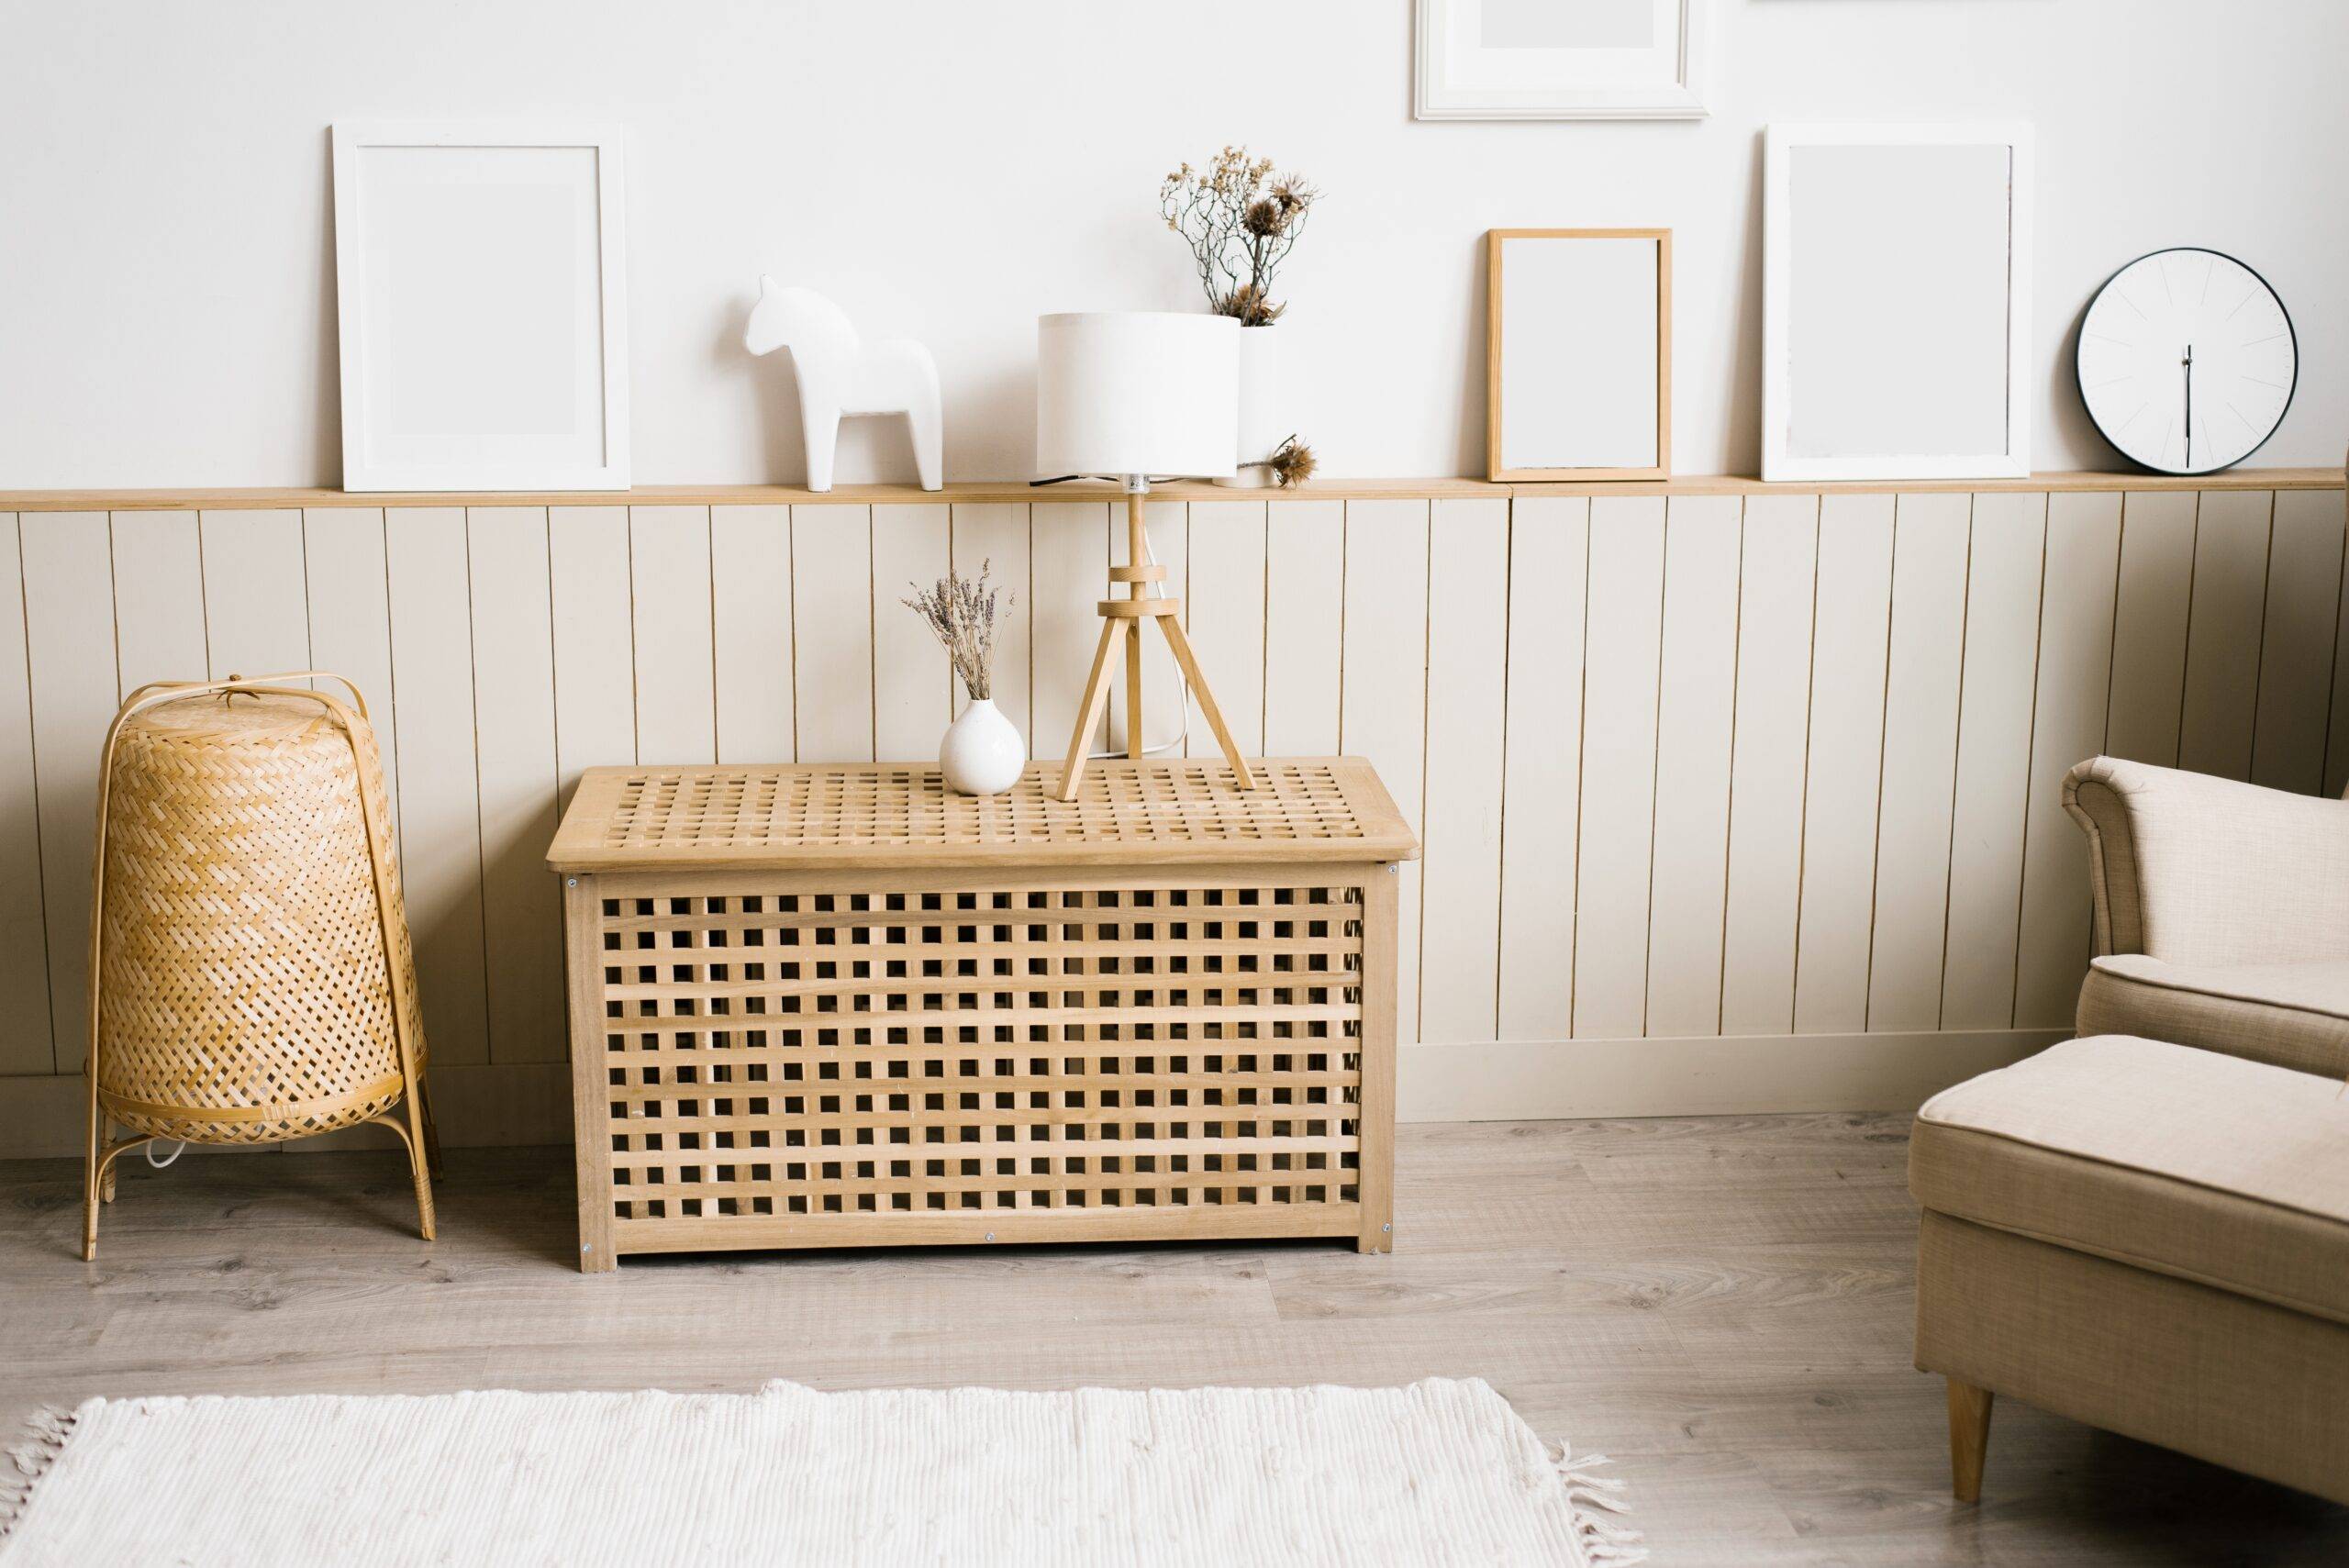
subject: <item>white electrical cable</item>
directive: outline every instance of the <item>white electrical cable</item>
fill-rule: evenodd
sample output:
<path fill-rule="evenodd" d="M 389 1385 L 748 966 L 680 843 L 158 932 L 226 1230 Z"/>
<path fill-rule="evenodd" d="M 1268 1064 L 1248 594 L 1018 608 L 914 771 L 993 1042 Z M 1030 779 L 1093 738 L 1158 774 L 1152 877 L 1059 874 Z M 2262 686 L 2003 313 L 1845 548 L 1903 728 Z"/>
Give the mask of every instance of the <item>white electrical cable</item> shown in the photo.
<path fill-rule="evenodd" d="M 184 1151 L 187 1145 L 184 1140 L 176 1140 L 177 1146 L 169 1157 L 161 1161 L 155 1160 L 154 1153 L 158 1140 L 151 1140 L 144 1146 L 144 1153 L 149 1163 L 154 1168 L 161 1169 L 167 1167 L 177 1160 Z"/>

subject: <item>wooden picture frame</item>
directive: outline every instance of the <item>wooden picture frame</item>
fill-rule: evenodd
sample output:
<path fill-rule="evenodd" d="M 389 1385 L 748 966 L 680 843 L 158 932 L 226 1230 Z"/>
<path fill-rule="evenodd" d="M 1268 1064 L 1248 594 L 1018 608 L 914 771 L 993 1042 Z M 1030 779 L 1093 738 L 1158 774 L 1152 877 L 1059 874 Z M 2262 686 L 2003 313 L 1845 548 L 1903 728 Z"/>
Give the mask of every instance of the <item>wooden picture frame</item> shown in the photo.
<path fill-rule="evenodd" d="M 1497 228 L 1487 232 L 1487 475 L 1494 482 L 1662 480 L 1670 474 L 1672 230 L 1668 228 Z M 1653 407 L 1652 428 L 1642 410 Z"/>
<path fill-rule="evenodd" d="M 1765 177 L 1765 368 L 1762 478 L 1790 482 L 2026 477 L 2037 377 L 2032 346 L 2032 134 L 2027 124 L 1772 125 L 1767 133 Z"/>
<path fill-rule="evenodd" d="M 1694 119 L 1706 117 L 1711 0 L 1606 0 L 1605 5 L 1561 6 L 1554 0 L 1416 0 L 1414 114 L 1420 120 Z"/>
<path fill-rule="evenodd" d="M 601 124 L 344 123 L 331 129 L 344 485 L 346 491 L 619 491 L 630 485 L 622 131 Z"/>

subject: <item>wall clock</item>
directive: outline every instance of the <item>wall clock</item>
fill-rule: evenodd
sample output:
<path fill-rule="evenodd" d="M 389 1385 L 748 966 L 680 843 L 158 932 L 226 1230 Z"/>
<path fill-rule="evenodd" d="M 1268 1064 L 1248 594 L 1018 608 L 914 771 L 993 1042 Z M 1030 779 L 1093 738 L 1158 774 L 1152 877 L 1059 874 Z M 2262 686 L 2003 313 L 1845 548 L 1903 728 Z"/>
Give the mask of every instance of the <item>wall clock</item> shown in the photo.
<path fill-rule="evenodd" d="M 2082 323 L 2076 362 L 2077 382 L 2088 414 L 2104 438 L 2126 457 L 2152 471 L 2179 474 L 2204 474 L 2232 466 L 2257 450 L 2281 423 L 2297 385 L 2297 336 L 2284 306 L 2262 276 L 2234 258 L 2202 248 L 2178 248 L 2151 253 L 2121 269 L 2095 297 Z"/>

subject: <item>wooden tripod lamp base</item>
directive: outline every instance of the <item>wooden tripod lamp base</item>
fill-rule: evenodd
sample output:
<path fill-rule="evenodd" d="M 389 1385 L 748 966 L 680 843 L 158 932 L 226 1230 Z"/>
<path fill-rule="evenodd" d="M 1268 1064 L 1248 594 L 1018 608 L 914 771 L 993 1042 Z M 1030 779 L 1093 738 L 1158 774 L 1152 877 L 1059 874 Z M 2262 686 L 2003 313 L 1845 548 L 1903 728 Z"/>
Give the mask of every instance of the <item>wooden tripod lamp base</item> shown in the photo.
<path fill-rule="evenodd" d="M 1229 729 L 1198 664 L 1181 621 L 1181 600 L 1160 594 L 1166 569 L 1150 562 L 1144 522 L 1145 487 L 1128 489 L 1128 564 L 1109 570 L 1110 583 L 1126 584 L 1128 597 L 1100 600 L 1097 608 L 1104 621 L 1066 756 L 1059 799 L 1074 801 L 1089 755 L 1089 743 L 1108 701 L 1119 642 L 1124 645 L 1127 756 L 1135 760 L 1142 755 L 1142 627 L 1154 621 L 1165 639 L 1218 742 L 1232 768 L 1237 788 L 1253 789 L 1256 780 Z"/>

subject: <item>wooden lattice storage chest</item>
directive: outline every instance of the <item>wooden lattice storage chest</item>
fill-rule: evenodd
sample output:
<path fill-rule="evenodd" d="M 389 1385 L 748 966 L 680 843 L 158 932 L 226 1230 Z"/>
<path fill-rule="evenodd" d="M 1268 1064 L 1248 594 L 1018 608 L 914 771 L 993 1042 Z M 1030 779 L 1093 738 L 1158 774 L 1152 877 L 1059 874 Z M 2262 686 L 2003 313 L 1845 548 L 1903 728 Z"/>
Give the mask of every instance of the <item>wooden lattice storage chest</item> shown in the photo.
<path fill-rule="evenodd" d="M 1266 761 L 1256 790 L 1238 791 L 1219 761 L 1097 763 L 1074 803 L 1052 799 L 1040 767 L 1003 797 L 945 794 L 933 769 L 892 765 L 596 769 L 585 774 L 548 856 L 564 884 L 583 1270 L 610 1269 L 624 1253 L 750 1248 L 1291 1236 L 1350 1237 L 1367 1251 L 1389 1247 L 1396 1018 L 1397 862 L 1417 856 L 1417 842 L 1367 762 L 1343 758 Z"/>

